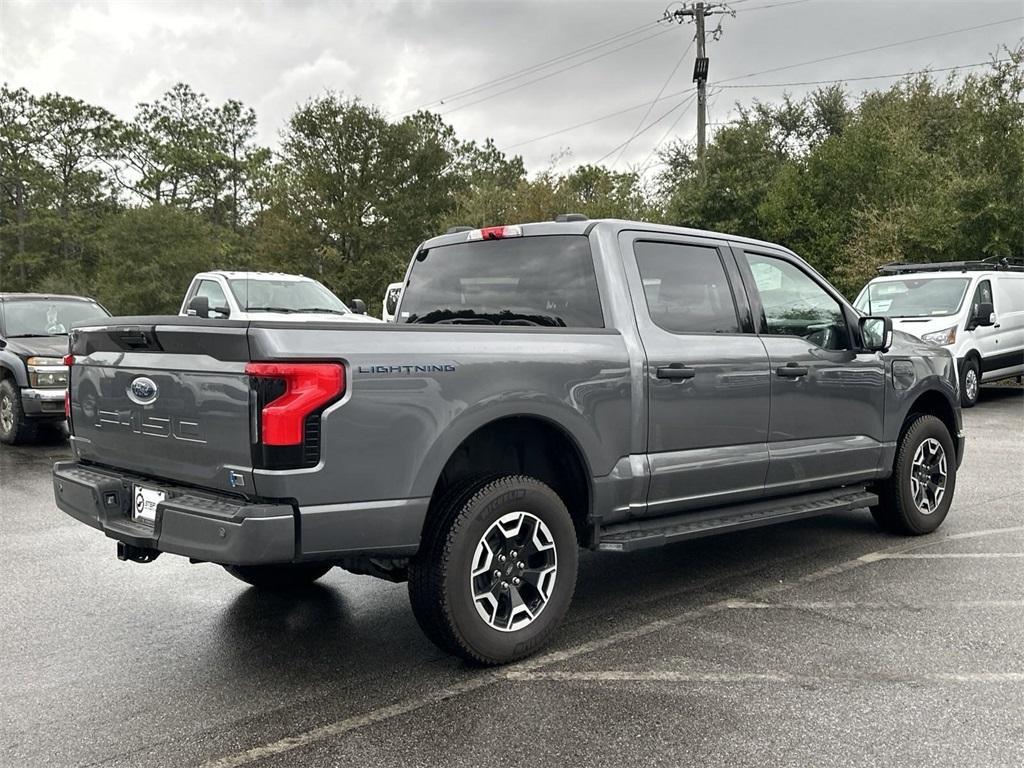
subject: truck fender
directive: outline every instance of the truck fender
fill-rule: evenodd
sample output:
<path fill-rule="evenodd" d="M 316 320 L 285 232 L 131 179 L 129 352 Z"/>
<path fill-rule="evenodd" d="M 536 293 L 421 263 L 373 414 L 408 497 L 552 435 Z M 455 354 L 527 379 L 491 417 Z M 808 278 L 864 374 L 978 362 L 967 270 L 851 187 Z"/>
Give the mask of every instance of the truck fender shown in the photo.
<path fill-rule="evenodd" d="M 8 350 L 0 350 L 0 369 L 9 373 L 19 387 L 23 388 L 28 386 L 28 380 L 27 369 L 23 360 L 12 352 Z"/>
<path fill-rule="evenodd" d="M 575 446 L 581 458 L 589 479 L 602 472 L 591 463 L 599 446 L 599 440 L 580 414 L 555 404 L 518 402 L 499 406 L 491 404 L 484 408 L 471 408 L 459 416 L 435 441 L 424 457 L 414 481 L 412 496 L 427 497 L 431 496 L 445 466 L 458 447 L 476 431 L 490 424 L 507 418 L 518 417 L 532 418 L 547 423 L 564 434 Z"/>

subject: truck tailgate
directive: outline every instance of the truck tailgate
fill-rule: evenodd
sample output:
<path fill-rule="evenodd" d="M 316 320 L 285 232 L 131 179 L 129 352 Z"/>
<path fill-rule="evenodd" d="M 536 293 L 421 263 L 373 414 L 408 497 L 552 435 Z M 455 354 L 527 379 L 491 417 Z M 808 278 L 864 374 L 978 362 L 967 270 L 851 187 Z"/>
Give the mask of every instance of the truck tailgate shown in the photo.
<path fill-rule="evenodd" d="M 238 493 L 252 492 L 251 471 L 252 463 L 250 389 L 245 367 L 249 355 L 245 324 L 210 323 L 190 318 L 161 318 L 162 322 L 133 324 L 118 318 L 118 325 L 77 330 L 72 333 L 71 350 L 75 360 L 70 379 L 71 415 L 75 451 L 81 459 L 185 484 Z"/>

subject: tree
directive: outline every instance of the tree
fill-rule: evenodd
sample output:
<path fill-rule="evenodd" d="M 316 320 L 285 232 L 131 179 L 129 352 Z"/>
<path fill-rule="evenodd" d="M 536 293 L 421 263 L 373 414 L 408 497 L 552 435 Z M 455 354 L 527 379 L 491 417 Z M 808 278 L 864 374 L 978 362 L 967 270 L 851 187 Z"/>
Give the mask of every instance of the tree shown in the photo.
<path fill-rule="evenodd" d="M 496 173 L 505 173 L 492 146 L 482 150 L 461 146 L 452 129 L 434 114 L 419 112 L 392 124 L 375 108 L 333 93 L 306 103 L 290 119 L 283 135 L 280 157 L 267 192 L 266 209 L 258 216 L 256 246 L 260 260 L 273 260 L 345 288 L 346 295 L 380 296 L 386 284 L 402 274 L 414 244 L 438 232 L 442 222 L 456 205 L 456 194 L 467 186 L 466 165 L 474 156 L 487 158 Z"/>
<path fill-rule="evenodd" d="M 159 204 L 143 208 L 127 209 L 117 216 L 109 218 L 99 236 L 101 251 L 97 298 L 114 312 L 122 314 L 176 314 L 192 276 L 198 272 L 231 266 L 230 255 L 234 249 L 232 232 L 207 221 L 199 214 L 168 205 Z"/>
<path fill-rule="evenodd" d="M 106 168 L 101 164 L 114 118 L 107 110 L 52 92 L 38 100 L 38 115 L 41 137 L 38 147 L 39 161 L 44 171 L 42 185 L 50 205 L 42 218 L 56 247 L 52 252 L 47 271 L 56 270 L 65 274 L 82 273 L 88 279 L 96 268 L 96 253 L 91 240 L 103 216 L 112 209 L 113 203 Z"/>
<path fill-rule="evenodd" d="M 24 288 L 31 284 L 33 266 L 39 260 L 38 253 L 32 253 L 30 239 L 30 210 L 33 206 L 33 197 L 40 191 L 42 171 L 36 155 L 42 136 L 38 120 L 38 101 L 24 88 L 11 89 L 5 82 L 0 88 L 0 282 L 11 288 Z"/>

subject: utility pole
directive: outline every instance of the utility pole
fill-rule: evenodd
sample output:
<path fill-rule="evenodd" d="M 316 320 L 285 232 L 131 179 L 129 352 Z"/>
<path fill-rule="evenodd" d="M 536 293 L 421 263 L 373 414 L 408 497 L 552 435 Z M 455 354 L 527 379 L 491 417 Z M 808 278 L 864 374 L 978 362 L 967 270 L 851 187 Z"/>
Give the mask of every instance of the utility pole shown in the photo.
<path fill-rule="evenodd" d="M 703 174 L 706 145 L 706 123 L 707 119 L 706 102 L 706 85 L 709 69 L 709 60 L 706 54 L 706 33 L 705 20 L 708 16 L 727 13 L 734 16 L 735 12 L 724 3 L 708 3 L 700 1 L 670 11 L 666 8 L 664 20 L 682 23 L 692 19 L 696 26 L 696 55 L 694 64 L 693 81 L 697 83 L 697 157 L 701 174 Z M 712 33 L 713 40 L 721 38 L 722 30 L 720 22 L 718 26 Z"/>
<path fill-rule="evenodd" d="M 696 43 L 697 49 L 693 76 L 697 84 L 697 131 L 698 161 L 703 173 L 704 157 L 706 146 L 706 84 L 708 72 L 708 59 L 706 55 L 705 38 L 705 5 L 702 1 L 694 5 L 694 17 L 696 25 Z"/>

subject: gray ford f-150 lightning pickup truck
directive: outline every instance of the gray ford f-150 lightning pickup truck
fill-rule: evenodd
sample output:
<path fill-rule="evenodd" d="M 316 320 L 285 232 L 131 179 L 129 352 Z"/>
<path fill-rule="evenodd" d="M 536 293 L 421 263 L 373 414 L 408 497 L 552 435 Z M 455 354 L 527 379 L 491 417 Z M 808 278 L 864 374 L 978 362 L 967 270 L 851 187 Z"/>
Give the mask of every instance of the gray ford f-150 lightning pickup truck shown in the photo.
<path fill-rule="evenodd" d="M 75 460 L 54 465 L 55 501 L 64 512 L 116 539 L 119 558 L 145 563 L 165 552 L 219 565 L 256 587 L 282 588 L 312 582 L 334 566 L 407 583 L 413 612 L 427 635 L 442 648 L 479 663 L 502 663 L 528 655 L 544 644 L 568 608 L 576 582 L 578 546 L 619 553 L 830 512 L 868 508 L 883 530 L 920 535 L 937 529 L 950 509 L 963 447 L 955 365 L 948 351 L 893 330 L 889 318 L 861 317 L 835 289 L 792 252 L 778 245 L 692 229 L 570 216 L 561 221 L 450 232 L 422 243 L 410 262 L 394 324 L 352 325 L 150 317 L 117 318 L 73 330 L 70 343 L 70 422 Z"/>

